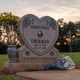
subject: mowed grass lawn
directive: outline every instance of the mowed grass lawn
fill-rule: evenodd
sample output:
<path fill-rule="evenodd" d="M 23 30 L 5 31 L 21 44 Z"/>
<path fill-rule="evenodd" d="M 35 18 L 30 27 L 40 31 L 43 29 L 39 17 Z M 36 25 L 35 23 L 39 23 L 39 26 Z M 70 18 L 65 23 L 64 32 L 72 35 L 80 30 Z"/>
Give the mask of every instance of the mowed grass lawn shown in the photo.
<path fill-rule="evenodd" d="M 12 75 L 8 76 L 4 75 L 6 76 L 0 76 L 0 80 L 21 80 L 21 78 L 17 76 L 10 76 Z"/>
<path fill-rule="evenodd" d="M 65 56 L 70 56 L 72 59 L 76 64 L 80 64 L 80 52 L 74 52 L 72 53 L 60 53 L 60 55 Z M 3 66 L 6 61 L 8 61 L 8 56 L 6 55 L 0 55 L 0 70 L 3 70 Z"/>
<path fill-rule="evenodd" d="M 6 55 L 0 55 L 0 70 L 3 70 L 3 66 L 6 61 L 8 61 L 8 56 Z"/>

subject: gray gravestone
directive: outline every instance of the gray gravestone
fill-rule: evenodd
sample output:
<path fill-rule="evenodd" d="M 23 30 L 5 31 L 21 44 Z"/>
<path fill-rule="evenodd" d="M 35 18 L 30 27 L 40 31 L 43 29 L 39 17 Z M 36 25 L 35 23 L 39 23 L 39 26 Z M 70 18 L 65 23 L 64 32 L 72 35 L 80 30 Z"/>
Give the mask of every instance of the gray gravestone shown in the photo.
<path fill-rule="evenodd" d="M 36 65 L 40 67 L 41 69 L 41 67 L 54 62 L 58 57 L 58 51 L 54 46 L 55 43 L 58 37 L 58 27 L 56 21 L 52 18 L 48 16 L 47 16 L 40 18 L 37 17 L 31 14 L 30 14 L 23 16 L 20 21 L 19 26 L 19 31 L 22 39 L 24 43 L 25 44 L 24 49 L 20 49 L 19 54 L 19 61 L 23 63 L 27 63 L 26 64 L 31 66 L 29 67 L 35 68 L 32 66 L 36 66 Z"/>
<path fill-rule="evenodd" d="M 17 64 L 21 64 L 22 65 L 23 63 L 25 68 L 26 66 L 26 69 L 41 69 L 48 64 L 54 63 L 58 58 L 58 53 L 59 53 L 57 49 L 54 46 L 55 43 L 58 37 L 58 29 L 57 22 L 52 18 L 48 16 L 45 16 L 41 18 L 39 18 L 31 14 L 29 14 L 24 16 L 23 16 L 20 21 L 19 24 L 18 28 L 19 36 L 20 37 L 24 44 L 25 45 L 21 46 L 18 50 L 19 58 L 18 62 L 19 61 Z"/>

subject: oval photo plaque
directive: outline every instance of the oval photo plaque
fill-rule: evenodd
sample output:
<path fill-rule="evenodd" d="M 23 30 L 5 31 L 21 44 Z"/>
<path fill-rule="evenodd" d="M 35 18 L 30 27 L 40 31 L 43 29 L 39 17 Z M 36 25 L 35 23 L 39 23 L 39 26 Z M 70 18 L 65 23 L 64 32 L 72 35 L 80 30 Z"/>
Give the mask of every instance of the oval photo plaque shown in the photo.
<path fill-rule="evenodd" d="M 45 16 L 41 18 L 39 18 L 31 14 L 30 14 L 23 16 L 20 21 L 19 27 L 20 29 L 20 33 L 23 41 L 27 47 L 28 48 L 34 53 L 41 56 L 42 55 L 46 54 L 50 49 L 52 49 L 58 37 L 58 27 L 56 21 L 52 18 L 48 16 Z"/>

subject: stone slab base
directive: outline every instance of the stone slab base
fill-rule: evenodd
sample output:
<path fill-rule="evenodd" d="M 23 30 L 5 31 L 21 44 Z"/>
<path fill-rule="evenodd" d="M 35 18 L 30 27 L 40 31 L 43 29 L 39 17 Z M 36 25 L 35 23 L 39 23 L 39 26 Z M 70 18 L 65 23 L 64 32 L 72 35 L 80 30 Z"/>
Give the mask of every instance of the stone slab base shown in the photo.
<path fill-rule="evenodd" d="M 21 63 L 5 63 L 4 68 L 4 69 L 10 73 L 19 72 L 26 71 L 25 65 Z"/>
<path fill-rule="evenodd" d="M 23 63 L 12 63 L 6 62 L 8 63 L 5 63 L 4 67 L 7 71 L 11 73 L 16 72 L 31 71 L 30 70 L 32 71 L 33 70 L 42 70 L 45 65 L 48 65 L 45 63 L 41 64 L 35 63 L 36 64 Z"/>

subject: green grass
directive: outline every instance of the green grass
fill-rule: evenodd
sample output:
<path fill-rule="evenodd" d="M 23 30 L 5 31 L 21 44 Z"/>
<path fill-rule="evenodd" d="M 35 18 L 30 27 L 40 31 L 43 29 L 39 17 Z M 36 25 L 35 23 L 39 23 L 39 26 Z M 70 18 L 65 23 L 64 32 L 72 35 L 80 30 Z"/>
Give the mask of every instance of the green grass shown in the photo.
<path fill-rule="evenodd" d="M 16 76 L 17 77 L 13 76 L 2 76 L 1 78 L 0 76 L 0 80 L 21 80 L 21 78 Z"/>
<path fill-rule="evenodd" d="M 6 61 L 8 61 L 8 56 L 6 55 L 0 55 L 0 70 L 3 70 L 3 66 Z"/>
<path fill-rule="evenodd" d="M 72 53 L 61 53 L 61 55 L 66 56 L 70 56 L 75 63 L 76 64 L 80 64 L 80 52 L 74 52 Z"/>

